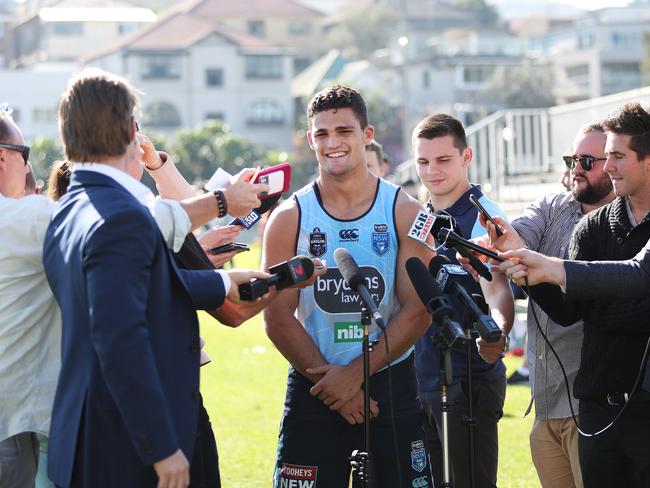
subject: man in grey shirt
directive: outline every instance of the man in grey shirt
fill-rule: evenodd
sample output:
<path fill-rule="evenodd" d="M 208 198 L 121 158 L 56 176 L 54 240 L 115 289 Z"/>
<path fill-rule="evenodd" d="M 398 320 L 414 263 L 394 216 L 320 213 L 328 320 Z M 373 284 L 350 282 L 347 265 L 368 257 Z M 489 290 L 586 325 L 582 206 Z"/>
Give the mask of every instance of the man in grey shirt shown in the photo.
<path fill-rule="evenodd" d="M 531 454 L 542 486 L 563 487 L 582 486 L 578 454 L 578 432 L 571 418 L 571 411 L 560 367 L 555 357 L 550 357 L 548 347 L 539 331 L 533 313 L 538 317 L 540 326 L 562 360 L 569 380 L 572 384 L 579 367 L 582 338 L 582 321 L 570 327 L 562 327 L 552 321 L 540 307 L 530 300 L 528 308 L 528 354 L 532 395 L 531 406 L 534 400 L 536 417 L 530 436 Z M 603 171 L 605 135 L 600 124 L 589 124 L 580 129 L 574 141 L 572 153 L 564 159 L 571 171 L 572 191 L 547 195 L 527 207 L 521 217 L 514 220 L 511 225 L 499 218 L 498 223 L 509 231 L 497 239 L 493 227 L 489 227 L 493 246 L 500 250 L 511 250 L 526 247 L 548 255 L 566 258 L 573 229 L 583 215 L 610 202 L 614 197 L 609 176 Z"/>

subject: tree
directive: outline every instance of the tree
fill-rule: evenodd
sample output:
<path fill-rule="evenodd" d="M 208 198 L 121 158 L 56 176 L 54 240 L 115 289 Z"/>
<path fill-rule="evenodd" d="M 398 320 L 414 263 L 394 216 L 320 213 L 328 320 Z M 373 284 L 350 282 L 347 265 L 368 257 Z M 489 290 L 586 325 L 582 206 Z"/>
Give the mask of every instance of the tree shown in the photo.
<path fill-rule="evenodd" d="M 351 3 L 342 15 L 338 24 L 327 33 L 325 43 L 328 49 L 336 48 L 344 52 L 349 56 L 358 59 L 367 59 L 375 51 L 386 47 L 393 35 L 399 20 L 397 13 L 389 10 L 383 5 L 374 3 L 370 6 L 364 1 L 357 4 Z"/>
<path fill-rule="evenodd" d="M 496 72 L 489 84 L 489 89 L 485 96 L 489 99 L 498 101 L 507 108 L 541 108 L 555 105 L 555 99 L 552 88 L 552 83 L 548 71 L 538 66 L 534 66 L 529 60 L 525 60 L 520 66 L 508 70 L 505 76 L 501 73 Z"/>
<path fill-rule="evenodd" d="M 486 2 L 486 0 L 453 0 L 449 3 L 464 10 L 470 11 L 474 13 L 476 23 L 483 28 L 488 27 L 495 27 L 498 23 L 499 19 L 499 15 L 496 7 Z"/>
<path fill-rule="evenodd" d="M 45 182 L 49 179 L 50 169 L 53 163 L 59 160 L 63 159 L 63 149 L 59 141 L 54 139 L 43 137 L 38 137 L 32 141 L 30 148 L 30 156 L 29 161 L 33 168 L 34 174 L 36 179 L 41 180 Z"/>

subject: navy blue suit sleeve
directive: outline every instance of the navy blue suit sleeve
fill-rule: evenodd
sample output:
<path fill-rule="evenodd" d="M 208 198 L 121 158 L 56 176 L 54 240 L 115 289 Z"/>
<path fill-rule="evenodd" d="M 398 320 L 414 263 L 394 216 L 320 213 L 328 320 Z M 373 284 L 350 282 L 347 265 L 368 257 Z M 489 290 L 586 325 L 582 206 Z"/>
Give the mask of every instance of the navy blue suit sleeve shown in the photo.
<path fill-rule="evenodd" d="M 185 285 L 196 308 L 202 310 L 213 310 L 221 306 L 225 300 L 226 292 L 222 278 L 216 270 L 186 270 L 177 268 L 177 273 Z"/>
<path fill-rule="evenodd" d="M 597 261 L 593 262 L 569 261 L 565 262 L 566 282 L 566 298 L 572 300 L 611 298 L 644 298 L 650 295 L 650 241 L 633 259 L 626 261 Z"/>
<path fill-rule="evenodd" d="M 91 326 L 91 338 L 98 357 L 105 381 L 120 412 L 132 442 L 143 464 L 150 465 L 174 453 L 180 446 L 162 387 L 149 336 L 149 326 L 146 316 L 151 271 L 157 249 L 154 222 L 143 213 L 131 210 L 115 214 L 94 231 L 86 243 L 84 251 L 84 268 Z"/>

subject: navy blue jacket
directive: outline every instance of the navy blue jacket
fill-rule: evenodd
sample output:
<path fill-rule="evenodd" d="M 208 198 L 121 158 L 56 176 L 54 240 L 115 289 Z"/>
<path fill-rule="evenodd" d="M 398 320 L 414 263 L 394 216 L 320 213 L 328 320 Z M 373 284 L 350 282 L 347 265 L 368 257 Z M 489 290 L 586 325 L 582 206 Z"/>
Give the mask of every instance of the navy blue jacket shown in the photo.
<path fill-rule="evenodd" d="M 196 309 L 215 309 L 223 303 L 225 292 L 222 279 L 213 271 L 185 271 L 177 268 L 149 211 L 113 179 L 95 172 L 81 171 L 73 173 L 68 193 L 61 200 L 47 230 L 44 246 L 44 264 L 48 280 L 62 311 L 62 365 L 53 408 L 49 445 L 48 476 L 59 486 L 107 487 L 124 486 L 155 486 L 156 478 L 152 465 L 180 449 L 191 460 L 197 426 L 199 379 L 199 341 Z"/>

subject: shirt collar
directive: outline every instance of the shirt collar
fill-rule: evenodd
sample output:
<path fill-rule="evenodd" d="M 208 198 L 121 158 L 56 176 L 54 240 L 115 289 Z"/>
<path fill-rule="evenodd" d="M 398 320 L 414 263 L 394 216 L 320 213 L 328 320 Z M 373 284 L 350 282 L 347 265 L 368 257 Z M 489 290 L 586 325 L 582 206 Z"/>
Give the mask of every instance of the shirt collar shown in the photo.
<path fill-rule="evenodd" d="M 139 201 L 145 205 L 150 204 L 155 198 L 150 189 L 126 173 L 112 166 L 100 163 L 83 163 L 81 164 L 74 164 L 72 170 L 75 171 L 90 171 L 102 174 L 112 179 L 123 187 Z"/>

